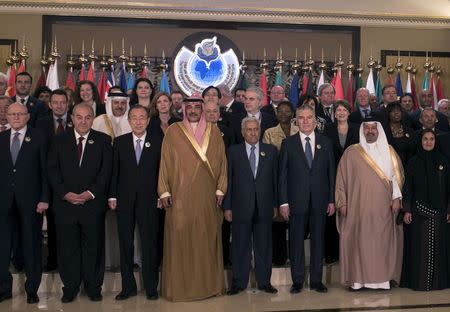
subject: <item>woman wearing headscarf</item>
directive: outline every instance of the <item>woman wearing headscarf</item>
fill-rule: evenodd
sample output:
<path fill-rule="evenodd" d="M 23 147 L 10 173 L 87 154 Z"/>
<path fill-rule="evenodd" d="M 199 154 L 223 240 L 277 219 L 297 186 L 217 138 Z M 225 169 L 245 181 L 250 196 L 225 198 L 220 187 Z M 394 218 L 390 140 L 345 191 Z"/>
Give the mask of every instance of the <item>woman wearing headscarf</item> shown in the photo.
<path fill-rule="evenodd" d="M 406 232 L 407 238 L 407 243 L 405 247 L 405 259 L 402 282 L 402 286 L 416 290 L 427 291 L 448 288 L 448 275 L 449 271 L 447 229 L 450 218 L 450 205 L 449 196 L 450 192 L 449 173 L 449 164 L 445 157 L 435 148 L 436 135 L 432 130 L 427 129 L 422 132 L 419 151 L 408 163 L 406 174 L 405 195 L 403 204 L 405 213 L 403 219 L 409 228 Z"/>

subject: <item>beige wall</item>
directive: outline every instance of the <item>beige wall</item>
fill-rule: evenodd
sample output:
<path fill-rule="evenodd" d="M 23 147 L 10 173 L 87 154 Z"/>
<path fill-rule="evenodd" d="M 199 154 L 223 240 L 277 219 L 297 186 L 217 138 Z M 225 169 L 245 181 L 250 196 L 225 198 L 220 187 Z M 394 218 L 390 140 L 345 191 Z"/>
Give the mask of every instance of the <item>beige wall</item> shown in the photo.
<path fill-rule="evenodd" d="M 26 69 L 34 76 L 36 81 L 40 73 L 40 60 L 42 52 L 42 16 L 38 15 L 26 15 L 0 14 L 0 39 L 14 39 L 19 40 L 19 48 L 22 48 L 24 34 L 30 57 L 26 63 L 30 66 Z M 5 63 L 6 60 L 2 59 L 0 62 Z"/>

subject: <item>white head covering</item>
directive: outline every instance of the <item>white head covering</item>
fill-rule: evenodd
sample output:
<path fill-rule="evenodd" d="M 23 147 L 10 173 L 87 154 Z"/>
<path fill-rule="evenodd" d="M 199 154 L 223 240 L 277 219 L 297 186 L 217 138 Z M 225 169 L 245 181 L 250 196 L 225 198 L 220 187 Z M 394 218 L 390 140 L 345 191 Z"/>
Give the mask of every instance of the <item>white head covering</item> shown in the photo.
<path fill-rule="evenodd" d="M 391 155 L 389 145 L 383 128 L 380 122 L 374 121 L 366 121 L 361 124 L 360 129 L 360 144 L 366 152 L 384 173 L 387 178 L 393 183 L 393 199 L 401 196 L 401 192 L 396 179 L 394 171 L 392 167 Z M 363 128 L 365 123 L 370 124 L 376 123 L 378 132 L 378 136 L 377 140 L 373 143 L 368 143 L 365 137 Z"/>
<path fill-rule="evenodd" d="M 128 115 L 130 98 L 125 94 L 121 92 L 113 93 L 109 93 L 106 101 L 105 106 L 106 113 L 113 127 L 114 132 L 115 136 L 120 136 L 120 135 L 128 133 L 132 131 L 128 121 Z M 112 108 L 112 100 L 116 98 L 126 98 L 127 102 L 126 110 L 123 116 L 117 117 L 113 115 Z"/>

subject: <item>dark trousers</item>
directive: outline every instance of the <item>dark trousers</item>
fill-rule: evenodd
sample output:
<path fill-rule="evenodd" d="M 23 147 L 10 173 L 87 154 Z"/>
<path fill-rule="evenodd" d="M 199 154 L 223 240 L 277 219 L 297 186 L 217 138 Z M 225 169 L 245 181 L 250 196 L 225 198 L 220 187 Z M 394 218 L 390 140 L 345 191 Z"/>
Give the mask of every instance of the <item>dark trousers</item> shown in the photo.
<path fill-rule="evenodd" d="M 66 202 L 62 205 L 55 208 L 55 217 L 57 237 L 58 266 L 61 279 L 64 285 L 63 291 L 66 294 L 75 296 L 79 292 L 79 288 L 82 280 L 84 281 L 84 288 L 89 296 L 100 294 L 103 282 L 105 267 L 105 220 L 106 206 L 82 205 L 72 205 Z"/>
<path fill-rule="evenodd" d="M 304 240 L 308 224 L 309 222 L 310 236 L 310 283 L 317 283 L 322 281 L 322 267 L 324 243 L 324 236 L 326 215 L 294 215 L 296 214 L 290 216 L 290 231 L 289 235 L 290 239 L 290 250 L 291 272 L 293 283 L 303 284 L 305 272 L 305 263 Z"/>
<path fill-rule="evenodd" d="M 336 224 L 336 216 L 335 215 L 326 217 L 325 238 L 325 262 L 330 263 L 337 261 L 339 258 L 339 235 L 337 231 Z"/>
<path fill-rule="evenodd" d="M 45 213 L 46 214 L 47 226 L 47 245 L 48 249 L 47 266 L 50 267 L 57 267 L 57 248 L 56 229 L 55 222 L 54 209 L 52 205 L 47 210 Z"/>
<path fill-rule="evenodd" d="M 22 247 L 22 251 L 24 255 L 24 264 L 26 276 L 25 289 L 27 293 L 37 293 L 40 284 L 42 272 L 42 215 L 36 212 L 37 203 L 30 206 L 20 206 L 14 198 L 12 206 L 4 210 L 0 218 L 0 235 L 2 242 L 0 245 L 0 293 L 7 292 L 11 292 L 12 288 L 12 277 L 9 271 L 11 250 L 12 248 L 12 235 L 15 222 L 18 222 L 20 230 L 20 242 Z"/>
<path fill-rule="evenodd" d="M 12 250 L 11 261 L 14 267 L 19 270 L 22 270 L 24 266 L 24 258 L 22 245 L 20 217 L 16 208 L 13 212 L 12 221 L 11 219 L 12 225 Z"/>
<path fill-rule="evenodd" d="M 230 244 L 231 226 L 231 222 L 229 222 L 224 219 L 222 223 L 222 239 L 223 257 L 223 261 L 224 265 L 227 265 L 231 263 L 230 248 Z"/>
<path fill-rule="evenodd" d="M 159 278 L 159 272 L 158 267 L 159 263 L 158 238 L 158 226 L 160 215 L 157 210 L 156 203 L 151 207 L 144 204 L 137 197 L 134 206 L 126 206 L 118 202 L 117 214 L 117 218 L 120 252 L 120 264 L 122 280 L 122 291 L 133 291 L 137 289 L 136 283 L 133 272 L 134 256 L 134 234 L 135 224 L 137 223 L 141 241 L 142 251 L 142 270 L 144 286 L 148 294 L 157 290 Z"/>
<path fill-rule="evenodd" d="M 272 271 L 272 220 L 255 221 L 246 223 L 237 223 L 233 222 L 232 227 L 232 259 L 233 285 L 245 289 L 248 284 L 251 261 L 251 252 L 253 247 L 255 262 L 255 273 L 258 286 L 264 286 L 270 284 L 270 280 Z"/>
<path fill-rule="evenodd" d="M 274 221 L 272 225 L 272 233 L 273 259 L 273 263 L 278 266 L 285 265 L 287 260 L 287 242 L 286 237 L 288 226 L 286 222 L 282 221 Z"/>

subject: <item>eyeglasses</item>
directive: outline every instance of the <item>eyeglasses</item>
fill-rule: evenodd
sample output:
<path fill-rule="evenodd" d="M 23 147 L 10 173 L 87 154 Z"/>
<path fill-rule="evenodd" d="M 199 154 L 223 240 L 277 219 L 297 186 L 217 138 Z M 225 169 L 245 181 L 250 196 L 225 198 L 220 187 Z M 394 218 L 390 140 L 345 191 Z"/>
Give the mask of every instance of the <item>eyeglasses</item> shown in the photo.
<path fill-rule="evenodd" d="M 7 116 L 14 117 L 22 117 L 28 115 L 28 113 L 7 113 Z"/>

